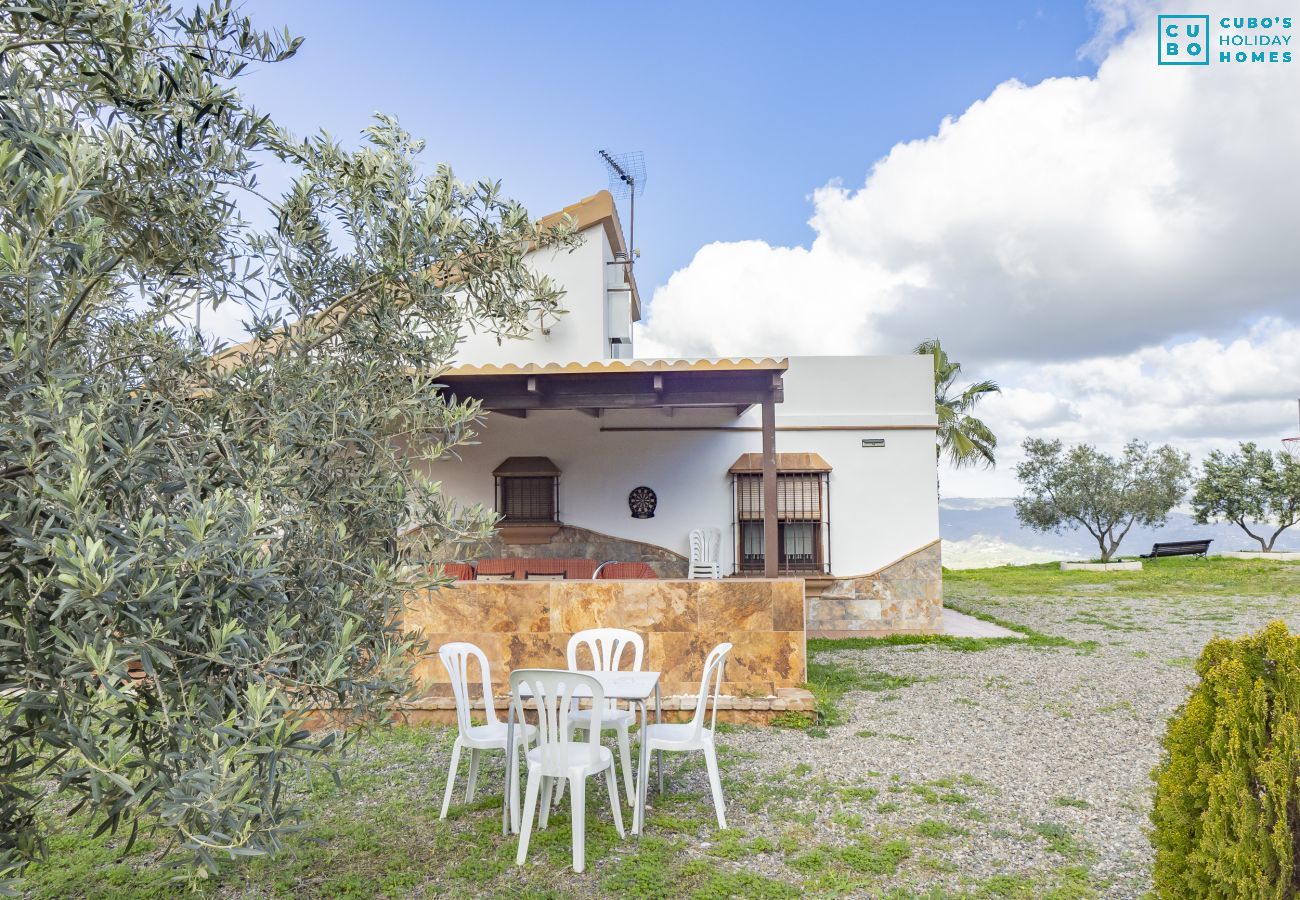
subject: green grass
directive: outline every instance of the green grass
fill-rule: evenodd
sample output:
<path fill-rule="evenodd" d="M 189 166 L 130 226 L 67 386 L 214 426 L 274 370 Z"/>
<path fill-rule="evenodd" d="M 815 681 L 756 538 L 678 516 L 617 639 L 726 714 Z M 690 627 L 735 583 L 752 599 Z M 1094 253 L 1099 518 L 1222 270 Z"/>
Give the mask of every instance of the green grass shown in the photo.
<path fill-rule="evenodd" d="M 897 675 L 873 670 L 862 670 L 852 666 L 820 661 L 813 658 L 815 653 L 822 648 L 814 646 L 816 639 L 809 639 L 808 644 L 809 661 L 807 689 L 814 695 L 817 710 L 816 725 L 825 727 L 843 724 L 847 717 L 840 703 L 846 693 L 854 691 L 881 692 L 896 690 L 916 683 L 920 679 L 910 676 Z"/>
<path fill-rule="evenodd" d="M 1213 557 L 1205 559 L 1176 557 L 1143 561 L 1143 569 L 1135 572 L 1063 572 L 1056 563 L 944 571 L 945 602 L 954 597 L 1093 595 L 1099 586 L 1104 586 L 1106 595 L 1123 597 L 1174 596 L 1285 596 L 1300 593 L 1300 565 L 1269 560 L 1242 560 Z"/>

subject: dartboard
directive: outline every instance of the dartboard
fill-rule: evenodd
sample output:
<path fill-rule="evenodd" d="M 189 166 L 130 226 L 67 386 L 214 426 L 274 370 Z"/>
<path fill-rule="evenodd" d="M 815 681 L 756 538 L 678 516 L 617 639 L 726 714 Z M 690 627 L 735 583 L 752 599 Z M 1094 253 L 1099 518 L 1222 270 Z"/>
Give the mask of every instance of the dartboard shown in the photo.
<path fill-rule="evenodd" d="M 657 496 L 651 488 L 644 486 L 640 486 L 633 489 L 629 494 L 628 501 L 632 517 L 640 519 L 653 518 L 657 503 Z"/>

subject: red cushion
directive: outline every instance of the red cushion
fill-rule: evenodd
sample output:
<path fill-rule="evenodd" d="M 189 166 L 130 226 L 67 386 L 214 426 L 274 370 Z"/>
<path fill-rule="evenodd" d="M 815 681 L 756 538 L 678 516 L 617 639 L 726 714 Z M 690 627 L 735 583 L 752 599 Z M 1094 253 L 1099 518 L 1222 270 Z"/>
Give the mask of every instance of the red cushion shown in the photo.
<path fill-rule="evenodd" d="M 601 569 L 599 579 L 608 579 L 633 580 L 640 579 L 656 579 L 658 576 L 648 564 L 643 562 L 614 562 L 606 565 Z"/>
<path fill-rule="evenodd" d="M 514 577 L 521 577 L 516 574 L 518 564 L 523 561 L 515 558 L 489 558 L 479 560 L 477 564 L 477 572 L 481 575 L 508 575 Z"/>
<path fill-rule="evenodd" d="M 441 568 L 445 574 L 459 581 L 475 580 L 475 569 L 473 564 L 458 562 L 444 562 L 430 565 L 428 569 L 431 574 Z"/>

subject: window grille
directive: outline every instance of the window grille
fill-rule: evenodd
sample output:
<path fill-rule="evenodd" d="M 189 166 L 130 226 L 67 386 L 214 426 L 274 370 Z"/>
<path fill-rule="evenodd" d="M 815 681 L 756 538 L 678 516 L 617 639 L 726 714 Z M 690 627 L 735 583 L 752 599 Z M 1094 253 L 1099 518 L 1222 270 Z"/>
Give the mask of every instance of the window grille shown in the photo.
<path fill-rule="evenodd" d="M 500 478 L 500 497 L 498 508 L 503 521 L 511 523 L 544 522 L 556 522 L 556 487 L 558 480 L 552 477 L 524 477 L 508 476 Z"/>
<path fill-rule="evenodd" d="M 777 478 L 778 570 L 790 573 L 829 573 L 829 474 L 824 472 L 779 472 Z M 737 572 L 742 573 L 762 572 L 764 568 L 763 514 L 764 510 L 762 479 L 761 474 L 734 474 L 733 479 L 735 506 Z"/>

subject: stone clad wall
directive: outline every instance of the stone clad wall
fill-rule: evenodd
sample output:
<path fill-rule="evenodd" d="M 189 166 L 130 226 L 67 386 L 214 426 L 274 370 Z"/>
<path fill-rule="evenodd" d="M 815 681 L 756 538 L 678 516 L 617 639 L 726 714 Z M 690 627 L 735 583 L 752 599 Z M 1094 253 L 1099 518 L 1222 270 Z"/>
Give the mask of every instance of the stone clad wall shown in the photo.
<path fill-rule="evenodd" d="M 808 635 L 820 637 L 876 636 L 901 633 L 936 633 L 942 628 L 942 575 L 940 541 L 935 541 L 877 572 L 857 577 L 836 579 L 816 597 L 808 598 Z"/>
<path fill-rule="evenodd" d="M 499 533 L 479 556 L 486 557 L 550 558 L 587 558 L 600 562 L 608 560 L 627 562 L 646 562 L 660 578 L 684 578 L 687 573 L 688 561 L 686 557 L 665 548 L 642 542 L 608 535 L 571 525 L 562 525 L 553 538 L 544 544 L 519 544 L 503 542 Z"/>
<path fill-rule="evenodd" d="M 450 696 L 447 675 L 437 655 L 437 646 L 450 641 L 470 641 L 484 650 L 491 664 L 495 692 L 505 694 L 509 670 L 528 667 L 566 668 L 566 645 L 573 632 L 592 627 L 624 627 L 640 633 L 646 641 L 645 668 L 662 672 L 661 692 L 665 696 L 696 693 L 706 653 L 717 644 L 727 640 L 735 645 L 725 667 L 723 693 L 737 698 L 774 697 L 806 682 L 803 580 L 728 579 L 719 581 L 696 580 L 463 582 L 453 589 L 408 594 L 405 623 L 420 630 L 430 647 L 413 672 L 425 698 Z"/>
<path fill-rule="evenodd" d="M 449 556 L 438 561 L 472 561 L 479 558 L 503 557 L 532 559 L 539 558 L 584 558 L 599 561 L 646 562 L 660 578 L 685 578 L 689 562 L 685 556 L 660 546 L 639 541 L 608 535 L 571 525 L 560 525 L 553 538 L 544 543 L 512 543 L 503 540 L 499 532 L 469 555 Z"/>

